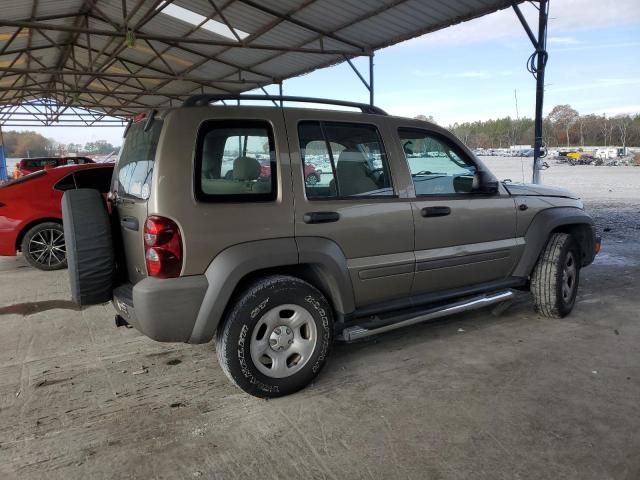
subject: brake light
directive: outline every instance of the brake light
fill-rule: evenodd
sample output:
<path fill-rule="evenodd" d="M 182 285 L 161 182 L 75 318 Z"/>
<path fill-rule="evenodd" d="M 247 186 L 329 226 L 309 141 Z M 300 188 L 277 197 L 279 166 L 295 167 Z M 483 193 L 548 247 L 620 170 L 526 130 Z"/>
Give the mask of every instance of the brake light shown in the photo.
<path fill-rule="evenodd" d="M 150 216 L 145 220 L 144 231 L 144 241 L 145 259 L 148 275 L 153 277 L 162 278 L 170 278 L 179 276 L 182 266 L 182 243 L 180 231 L 177 225 L 172 220 L 159 216 Z"/>

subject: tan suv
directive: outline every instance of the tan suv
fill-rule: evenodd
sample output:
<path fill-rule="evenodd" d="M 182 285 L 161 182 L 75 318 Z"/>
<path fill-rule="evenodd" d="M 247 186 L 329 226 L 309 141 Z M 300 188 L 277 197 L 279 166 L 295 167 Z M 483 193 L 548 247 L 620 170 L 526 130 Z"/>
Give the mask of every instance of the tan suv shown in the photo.
<path fill-rule="evenodd" d="M 237 386 L 254 396 L 273 397 L 293 393 L 308 384 L 324 365 L 334 337 L 348 341 L 464 310 L 507 300 L 518 289 L 531 289 L 537 310 L 545 316 L 562 317 L 574 308 L 580 269 L 592 262 L 599 245 L 591 219 L 575 195 L 540 185 L 501 184 L 454 135 L 432 123 L 390 116 L 370 105 L 293 97 L 238 97 L 273 100 L 277 107 L 213 105 L 230 97 L 201 95 L 187 100 L 183 107 L 151 112 L 135 119 L 125 133 L 125 143 L 113 177 L 108 206 L 96 190 L 67 191 L 63 202 L 64 224 L 73 299 L 83 306 L 113 300 L 120 324 L 127 322 L 152 339 L 167 342 L 205 343 L 215 338 L 218 358 L 224 371 Z M 331 103 L 360 110 L 355 112 L 283 107 L 281 102 Z M 308 165 L 320 172 L 313 182 L 304 181 Z"/>

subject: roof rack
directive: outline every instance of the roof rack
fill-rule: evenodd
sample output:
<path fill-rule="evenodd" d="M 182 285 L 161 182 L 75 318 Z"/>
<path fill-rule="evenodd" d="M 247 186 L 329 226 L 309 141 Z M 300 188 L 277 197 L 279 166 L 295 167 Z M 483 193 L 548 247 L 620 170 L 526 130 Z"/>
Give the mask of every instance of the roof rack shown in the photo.
<path fill-rule="evenodd" d="M 388 114 L 382 109 L 373 105 L 355 102 L 298 96 L 264 95 L 247 94 L 249 95 L 231 94 L 199 94 L 190 97 L 185 100 L 182 107 L 206 106 L 217 101 L 232 100 L 262 100 L 276 102 L 285 102 L 311 103 L 351 107 L 360 109 L 362 113 L 382 115 Z"/>

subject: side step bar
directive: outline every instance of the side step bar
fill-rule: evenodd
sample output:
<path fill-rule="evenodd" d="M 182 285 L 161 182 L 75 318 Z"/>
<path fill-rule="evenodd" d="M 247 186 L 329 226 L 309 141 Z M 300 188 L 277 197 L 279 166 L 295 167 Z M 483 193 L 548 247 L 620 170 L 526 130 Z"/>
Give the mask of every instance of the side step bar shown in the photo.
<path fill-rule="evenodd" d="M 412 316 L 402 315 L 385 319 L 382 324 L 380 317 L 373 317 L 373 319 L 363 319 L 360 325 L 349 326 L 344 329 L 339 338 L 348 342 L 423 322 L 462 312 L 481 308 L 493 304 L 503 302 L 507 300 L 515 295 L 511 289 L 468 298 L 422 311 Z"/>

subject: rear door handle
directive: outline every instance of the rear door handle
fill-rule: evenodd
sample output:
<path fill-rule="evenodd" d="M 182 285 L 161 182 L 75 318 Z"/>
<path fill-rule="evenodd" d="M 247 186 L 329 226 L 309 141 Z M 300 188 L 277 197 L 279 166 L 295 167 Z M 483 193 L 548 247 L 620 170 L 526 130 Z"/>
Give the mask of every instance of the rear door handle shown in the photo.
<path fill-rule="evenodd" d="M 139 227 L 139 223 L 137 218 L 133 217 L 123 217 L 120 221 L 121 226 L 130 230 L 137 231 L 138 231 Z"/>
<path fill-rule="evenodd" d="M 304 214 L 303 218 L 304 222 L 308 224 L 324 223 L 337 222 L 340 218 L 340 214 L 336 212 L 310 212 Z"/>
<path fill-rule="evenodd" d="M 450 207 L 444 206 L 435 206 L 433 207 L 426 207 L 421 209 L 421 215 L 424 217 L 438 217 L 450 215 L 451 211 Z"/>

